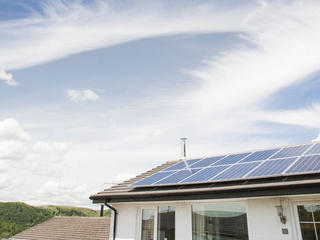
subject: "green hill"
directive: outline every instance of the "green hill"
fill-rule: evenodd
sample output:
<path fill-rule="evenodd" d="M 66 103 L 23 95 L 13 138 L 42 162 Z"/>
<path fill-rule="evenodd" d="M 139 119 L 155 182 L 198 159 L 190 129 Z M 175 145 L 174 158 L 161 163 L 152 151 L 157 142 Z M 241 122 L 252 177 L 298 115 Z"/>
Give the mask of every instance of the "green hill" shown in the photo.
<path fill-rule="evenodd" d="M 43 207 L 35 207 L 24 203 L 18 202 L 0 202 L 0 239 L 4 238 L 8 238 L 15 234 L 35 225 L 45 221 L 49 219 L 54 216 L 87 216 L 85 217 L 99 216 L 99 211 L 91 210 L 93 209 L 75 207 L 63 206 L 56 206 L 52 205 Z M 106 210 L 104 214 L 106 216 L 110 215 L 110 211 Z"/>

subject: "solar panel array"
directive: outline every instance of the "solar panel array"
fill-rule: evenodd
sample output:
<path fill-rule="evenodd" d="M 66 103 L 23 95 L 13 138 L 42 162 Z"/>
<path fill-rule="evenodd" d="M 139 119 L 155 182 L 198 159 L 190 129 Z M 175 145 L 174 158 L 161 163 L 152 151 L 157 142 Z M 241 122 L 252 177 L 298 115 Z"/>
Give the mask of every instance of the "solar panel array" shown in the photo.
<path fill-rule="evenodd" d="M 186 160 L 187 164 L 183 161 L 132 184 L 131 186 L 151 186 L 194 183 L 223 181 L 247 179 L 278 176 L 312 173 L 320 172 L 320 143 L 309 143 L 300 145 L 241 153 L 224 155 L 200 159 Z"/>

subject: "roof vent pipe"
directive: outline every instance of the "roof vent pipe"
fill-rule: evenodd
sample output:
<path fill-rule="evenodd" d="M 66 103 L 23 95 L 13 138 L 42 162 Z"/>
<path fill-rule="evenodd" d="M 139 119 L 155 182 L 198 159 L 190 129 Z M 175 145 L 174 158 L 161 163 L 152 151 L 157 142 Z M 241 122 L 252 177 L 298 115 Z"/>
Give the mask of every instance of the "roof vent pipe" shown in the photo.
<path fill-rule="evenodd" d="M 189 169 L 190 173 L 192 172 L 186 159 L 186 142 L 187 138 L 183 137 L 185 138 L 181 138 L 181 160 L 183 160 L 188 171 Z"/>
<path fill-rule="evenodd" d="M 184 160 L 186 159 L 186 142 L 187 138 L 183 137 L 185 138 L 181 138 L 181 159 Z"/>

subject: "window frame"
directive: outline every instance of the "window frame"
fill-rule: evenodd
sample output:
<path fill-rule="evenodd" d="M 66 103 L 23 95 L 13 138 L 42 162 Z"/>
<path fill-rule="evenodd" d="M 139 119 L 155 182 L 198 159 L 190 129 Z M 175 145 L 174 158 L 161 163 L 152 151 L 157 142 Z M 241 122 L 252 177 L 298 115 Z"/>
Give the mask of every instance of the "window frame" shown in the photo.
<path fill-rule="evenodd" d="M 175 220 L 174 225 L 175 223 L 175 232 L 174 230 L 175 238 L 176 240 L 176 233 L 177 219 L 176 210 L 177 208 L 175 204 L 160 204 L 162 205 L 157 205 L 156 209 L 157 209 L 156 213 L 157 223 L 155 231 L 156 229 L 156 238 L 153 240 L 158 240 L 158 230 L 159 224 L 158 226 L 159 220 L 159 208 L 162 207 L 174 207 Z"/>
<path fill-rule="evenodd" d="M 147 206 L 145 207 L 140 207 L 138 217 L 138 240 L 141 240 L 142 238 L 142 224 L 143 214 L 143 210 L 153 210 L 155 215 L 154 220 L 154 227 L 153 225 L 154 231 L 154 240 L 157 240 L 157 226 L 158 222 L 157 211 L 157 206 Z"/>
<path fill-rule="evenodd" d="M 180 208 L 177 204 L 181 203 L 189 205 L 188 206 L 188 213 L 190 217 L 190 226 L 189 226 L 191 230 L 190 240 L 192 239 L 192 205 L 195 204 L 205 204 L 226 203 L 235 202 L 244 204 L 246 212 L 246 216 L 248 228 L 248 232 L 249 238 L 250 240 L 250 225 L 249 216 L 251 215 L 248 206 L 248 199 L 242 199 L 236 198 L 238 199 L 217 199 L 211 200 L 207 199 L 199 200 L 184 201 L 174 202 L 165 202 L 149 203 L 145 203 L 145 205 L 141 205 L 138 207 L 137 218 L 135 218 L 139 221 L 137 223 L 136 236 L 138 240 L 141 240 L 142 230 L 142 218 L 143 210 L 154 210 L 155 212 L 154 229 L 154 240 L 158 240 L 158 234 L 157 230 L 158 226 L 158 207 L 163 206 L 171 206 L 175 207 L 175 223 L 176 231 L 175 233 L 177 238 L 178 217 L 177 219 L 178 214 L 179 216 L 178 212 Z"/>
<path fill-rule="evenodd" d="M 202 200 L 200 201 L 190 202 L 190 206 L 191 222 L 191 226 L 190 226 L 192 229 L 193 219 L 193 215 L 192 217 L 193 211 L 193 205 L 198 204 L 215 204 L 232 203 L 240 203 L 244 205 L 246 214 L 247 227 L 248 235 L 248 239 L 250 239 L 250 229 L 249 214 L 250 214 L 248 210 L 248 202 L 246 198 L 246 200 L 230 199 L 220 199 L 218 200 L 212 201 Z M 192 235 L 191 238 L 192 240 Z"/>
<path fill-rule="evenodd" d="M 320 201 L 297 201 L 292 204 L 293 208 L 293 215 L 294 219 L 293 221 L 295 226 L 296 232 L 296 233 L 298 240 L 303 240 L 302 235 L 301 227 L 300 225 L 298 209 L 297 207 L 301 205 L 307 206 L 320 205 Z M 318 240 L 320 240 L 320 236 L 318 236 Z"/>

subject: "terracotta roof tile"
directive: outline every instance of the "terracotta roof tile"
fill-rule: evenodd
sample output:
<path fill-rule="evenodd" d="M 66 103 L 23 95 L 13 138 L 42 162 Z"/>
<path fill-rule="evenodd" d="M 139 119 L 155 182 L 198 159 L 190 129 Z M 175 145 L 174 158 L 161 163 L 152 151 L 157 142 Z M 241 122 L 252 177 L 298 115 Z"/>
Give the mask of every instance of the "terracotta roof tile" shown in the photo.
<path fill-rule="evenodd" d="M 28 229 L 20 233 L 15 235 L 12 239 L 17 240 L 77 240 L 105 240 L 109 239 L 109 233 L 110 219 L 106 217 L 54 217 L 49 220 Z"/>

